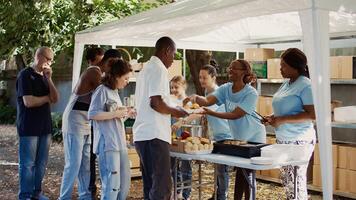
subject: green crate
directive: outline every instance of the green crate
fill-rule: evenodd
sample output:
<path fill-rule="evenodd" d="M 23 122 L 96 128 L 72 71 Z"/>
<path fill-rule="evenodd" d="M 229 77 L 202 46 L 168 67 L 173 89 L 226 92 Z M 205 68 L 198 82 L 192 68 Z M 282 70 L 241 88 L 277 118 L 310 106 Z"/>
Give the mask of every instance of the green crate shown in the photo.
<path fill-rule="evenodd" d="M 265 61 L 250 61 L 251 66 L 254 73 L 256 74 L 257 78 L 267 78 L 267 62 Z"/>

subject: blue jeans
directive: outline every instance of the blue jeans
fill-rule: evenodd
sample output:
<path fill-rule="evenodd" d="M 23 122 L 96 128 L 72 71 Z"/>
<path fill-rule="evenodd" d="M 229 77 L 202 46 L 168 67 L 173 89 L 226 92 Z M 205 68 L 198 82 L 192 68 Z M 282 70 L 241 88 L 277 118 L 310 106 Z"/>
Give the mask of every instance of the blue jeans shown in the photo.
<path fill-rule="evenodd" d="M 89 190 L 90 172 L 90 148 L 91 140 L 90 135 L 85 135 L 74 133 L 63 133 L 63 138 L 65 159 L 65 163 L 60 192 L 60 200 L 70 200 L 72 197 L 73 186 L 76 179 L 78 178 L 78 187 L 79 199 L 92 199 L 91 194 Z"/>
<path fill-rule="evenodd" d="M 125 200 L 128 195 L 131 181 L 130 169 L 129 162 L 128 153 L 126 150 L 118 151 L 108 151 L 104 152 L 104 143 L 102 138 L 99 143 L 99 153 L 98 157 L 99 163 L 99 168 L 102 186 L 101 189 L 101 200 Z"/>
<path fill-rule="evenodd" d="M 229 180 L 228 167 L 227 165 L 217 165 L 217 199 L 220 200 L 225 200 L 227 199 L 228 189 Z"/>
<path fill-rule="evenodd" d="M 20 200 L 32 197 L 35 198 L 39 198 L 42 190 L 41 187 L 42 182 L 45 172 L 48 159 L 49 149 L 51 141 L 51 133 L 46 135 L 38 136 L 23 136 L 19 137 L 19 190 L 18 197 Z"/>

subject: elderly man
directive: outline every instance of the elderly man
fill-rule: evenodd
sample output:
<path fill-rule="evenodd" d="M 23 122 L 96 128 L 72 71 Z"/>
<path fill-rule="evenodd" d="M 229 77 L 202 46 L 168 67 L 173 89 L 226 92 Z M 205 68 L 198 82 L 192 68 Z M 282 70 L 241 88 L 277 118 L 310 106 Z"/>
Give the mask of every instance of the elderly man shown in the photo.
<path fill-rule="evenodd" d="M 48 158 L 48 154 L 51 140 L 51 130 L 52 126 L 51 117 L 50 104 L 58 102 L 59 94 L 52 80 L 52 70 L 50 67 L 53 61 L 53 51 L 47 47 L 41 47 L 36 51 L 33 65 L 20 71 L 16 82 L 17 100 L 17 130 L 19 137 L 19 193 L 18 197 L 20 200 L 24 199 L 29 200 L 38 199 L 42 200 L 49 199 L 41 194 L 41 184 L 44 176 Z"/>
<path fill-rule="evenodd" d="M 169 90 L 168 69 L 173 62 L 176 51 L 175 43 L 170 37 L 162 37 L 157 41 L 155 46 L 156 50 L 154 54 L 140 73 L 137 80 L 136 93 L 137 116 L 133 128 L 135 146 L 140 158 L 144 188 L 144 199 L 157 200 L 166 200 L 170 198 L 171 192 L 170 158 L 169 151 L 169 146 L 171 142 L 171 115 L 179 118 L 188 115 L 183 109 L 169 106 L 167 100 L 169 96 Z"/>

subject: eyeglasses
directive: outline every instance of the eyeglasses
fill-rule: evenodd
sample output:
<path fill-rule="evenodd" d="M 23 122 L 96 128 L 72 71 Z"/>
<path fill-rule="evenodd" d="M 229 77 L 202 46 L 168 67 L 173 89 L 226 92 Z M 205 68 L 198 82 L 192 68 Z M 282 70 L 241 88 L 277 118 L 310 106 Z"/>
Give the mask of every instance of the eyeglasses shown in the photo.
<path fill-rule="evenodd" d="M 52 58 L 45 56 L 47 55 L 41 54 L 46 60 L 46 62 L 51 62 L 53 65 L 54 61 L 53 58 Z"/>
<path fill-rule="evenodd" d="M 229 66 L 228 68 L 227 66 L 227 71 L 231 70 L 234 71 L 240 70 L 241 71 L 245 71 L 246 69 L 234 67 Z"/>

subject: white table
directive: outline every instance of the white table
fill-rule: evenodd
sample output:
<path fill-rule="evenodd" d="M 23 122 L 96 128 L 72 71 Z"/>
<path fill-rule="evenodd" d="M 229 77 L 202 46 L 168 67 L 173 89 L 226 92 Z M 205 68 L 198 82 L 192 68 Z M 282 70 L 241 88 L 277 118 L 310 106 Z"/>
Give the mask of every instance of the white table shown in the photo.
<path fill-rule="evenodd" d="M 297 173 L 297 165 L 303 165 L 308 164 L 309 161 L 305 160 L 301 160 L 291 161 L 280 163 L 276 163 L 269 165 L 261 165 L 251 164 L 250 159 L 234 156 L 225 155 L 219 154 L 213 154 L 195 155 L 183 153 L 171 152 L 170 155 L 178 160 L 189 160 L 204 161 L 209 162 L 215 164 L 214 174 L 214 178 L 215 200 L 216 198 L 216 182 L 217 178 L 216 167 L 217 164 L 221 164 L 230 166 L 234 167 L 238 167 L 242 169 L 245 177 L 248 182 L 251 189 L 251 198 L 254 200 L 256 199 L 256 173 L 255 175 L 256 170 L 267 170 L 281 168 L 282 166 L 286 166 L 290 165 L 294 166 L 294 179 L 296 181 Z M 175 174 L 174 189 L 174 194 L 175 199 L 177 199 L 176 195 L 177 191 L 177 165 L 175 165 L 174 174 Z M 199 199 L 201 199 L 201 166 L 199 162 L 199 186 L 198 184 L 199 190 Z M 247 169 L 252 171 L 252 180 L 249 179 L 246 170 Z M 297 184 L 294 180 L 294 195 L 296 195 L 297 191 Z"/>

